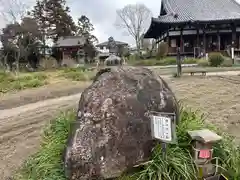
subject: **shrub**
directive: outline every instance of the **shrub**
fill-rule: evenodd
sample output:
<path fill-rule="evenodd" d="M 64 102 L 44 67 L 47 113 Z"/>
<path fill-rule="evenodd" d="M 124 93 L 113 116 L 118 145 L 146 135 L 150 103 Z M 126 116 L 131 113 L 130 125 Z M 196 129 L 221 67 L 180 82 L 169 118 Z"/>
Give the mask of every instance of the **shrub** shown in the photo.
<path fill-rule="evenodd" d="M 222 54 L 217 52 L 211 52 L 213 53 L 209 53 L 209 60 L 210 66 L 216 67 L 222 64 L 224 60 L 224 58 Z"/>
<path fill-rule="evenodd" d="M 185 64 L 193 64 L 197 63 L 197 59 L 193 58 L 185 58 L 183 62 Z"/>
<path fill-rule="evenodd" d="M 175 65 L 176 63 L 176 58 L 174 57 L 167 57 L 161 60 L 159 61 L 161 61 L 163 65 Z"/>
<path fill-rule="evenodd" d="M 198 66 L 200 66 L 204 67 L 209 66 L 209 64 L 208 60 L 204 59 L 206 58 L 202 58 L 197 61 Z"/>
<path fill-rule="evenodd" d="M 232 59 L 225 57 L 223 63 L 222 62 L 221 66 L 226 67 L 232 67 Z"/>
<path fill-rule="evenodd" d="M 86 67 L 79 67 L 77 68 L 68 68 L 64 69 L 64 71 L 59 75 L 64 77 L 66 77 L 64 78 L 70 79 L 74 81 L 86 81 L 91 80 L 92 76 L 96 75 L 92 72 L 88 71 Z"/>
<path fill-rule="evenodd" d="M 36 73 L 31 73 L 27 75 L 19 76 L 19 80 L 24 81 L 35 79 L 37 79 L 41 81 L 46 80 L 48 78 L 46 74 L 42 73 L 38 73 L 40 72 Z"/>
<path fill-rule="evenodd" d="M 156 146 L 154 150 L 150 161 L 142 165 L 141 169 L 137 171 L 134 175 L 124 176 L 119 179 L 124 180 L 151 180 L 166 179 L 177 180 L 181 179 L 188 180 L 192 180 L 196 179 L 196 169 L 188 151 L 190 147 L 190 140 L 186 131 L 208 128 L 218 131 L 217 129 L 210 125 L 206 125 L 202 116 L 201 116 L 196 112 L 190 110 L 182 109 L 180 115 L 180 123 L 177 128 L 178 145 L 168 145 L 168 147 L 165 158 L 161 155 L 162 151 L 159 145 Z M 70 111 L 51 121 L 51 123 L 44 132 L 42 144 L 38 153 L 33 156 L 26 162 L 21 170 L 17 175 L 15 180 L 36 180 L 34 179 L 42 180 L 46 179 L 57 180 L 66 180 L 64 174 L 62 158 L 70 127 L 70 123 L 74 121 L 76 112 Z M 218 133 L 224 137 L 224 140 L 218 143 L 214 148 L 214 155 L 220 158 L 220 169 L 232 180 L 238 180 L 240 176 L 240 148 L 234 144 L 232 138 L 221 133 Z"/>
<path fill-rule="evenodd" d="M 163 62 L 155 59 L 149 59 L 147 60 L 139 60 L 131 63 L 131 65 L 138 66 L 152 66 L 163 65 Z"/>
<path fill-rule="evenodd" d="M 82 72 L 80 71 L 84 72 L 87 71 L 87 68 L 83 66 L 75 68 L 64 68 L 64 73 L 75 72 Z"/>
<path fill-rule="evenodd" d="M 176 65 L 176 57 L 166 57 L 162 59 L 151 59 L 143 60 L 133 61 L 132 60 L 131 65 L 140 66 L 157 66 L 172 65 Z M 195 59 L 194 59 L 189 58 L 185 59 L 183 63 L 186 64 L 192 64 L 196 63 L 197 60 Z"/>
<path fill-rule="evenodd" d="M 87 81 L 88 80 L 87 76 L 82 72 L 80 71 L 78 72 L 71 72 L 63 74 L 64 77 L 68 79 L 70 79 L 74 81 Z"/>
<path fill-rule="evenodd" d="M 139 55 L 137 54 L 133 54 L 129 56 L 129 61 L 132 62 L 133 62 L 140 59 Z"/>
<path fill-rule="evenodd" d="M 166 57 L 166 58 L 159 60 L 154 59 L 140 60 L 132 62 L 131 61 L 131 65 L 138 66 L 161 66 L 168 65 L 172 65 L 176 64 L 176 58 L 170 57 Z"/>
<path fill-rule="evenodd" d="M 165 42 L 161 42 L 159 45 L 157 54 L 157 58 L 158 60 L 163 58 L 167 56 L 168 50 L 168 44 Z"/>

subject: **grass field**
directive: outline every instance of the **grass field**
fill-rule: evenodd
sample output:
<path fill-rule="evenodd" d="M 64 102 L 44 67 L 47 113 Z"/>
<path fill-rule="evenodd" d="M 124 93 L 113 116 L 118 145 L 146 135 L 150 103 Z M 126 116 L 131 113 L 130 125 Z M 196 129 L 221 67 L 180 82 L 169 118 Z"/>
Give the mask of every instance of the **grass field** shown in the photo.
<path fill-rule="evenodd" d="M 97 72 L 93 71 L 88 71 L 87 69 L 81 68 L 64 68 L 66 69 L 53 70 L 49 71 L 31 72 L 21 72 L 16 75 L 17 74 L 11 73 L 6 73 L 2 71 L 0 71 L 0 95 L 3 94 L 15 91 L 18 91 L 26 89 L 36 88 L 49 84 L 61 83 L 64 84 L 69 81 L 76 81 L 80 82 L 81 81 L 83 82 L 90 81 L 95 74 Z"/>
<path fill-rule="evenodd" d="M 227 170 L 226 175 L 227 173 L 231 180 L 238 180 L 240 176 L 240 151 L 233 144 L 240 142 L 240 131 L 239 133 L 240 123 L 239 119 L 240 113 L 240 107 L 239 103 L 240 99 L 240 80 L 239 76 L 233 76 L 224 78 L 216 77 L 196 77 L 170 78 L 166 79 L 172 89 L 175 93 L 177 97 L 188 111 L 184 111 L 182 114 L 182 121 L 180 127 L 178 127 L 178 141 L 182 143 L 186 143 L 186 131 L 196 129 L 208 127 L 215 129 L 225 138 L 224 141 L 219 144 L 215 148 L 215 155 L 221 158 L 223 167 Z M 52 122 L 51 126 L 47 128 L 44 134 L 42 147 L 37 154 L 27 161 L 21 174 L 19 180 L 32 180 L 35 176 L 38 180 L 49 179 L 58 179 L 65 180 L 62 167 L 61 153 L 64 147 L 62 145 L 65 141 L 70 122 L 74 121 L 74 113 L 70 113 L 64 114 Z M 191 180 L 194 179 L 194 175 L 190 173 L 194 171 L 194 170 L 191 166 L 188 155 L 184 153 L 182 147 L 172 146 L 168 152 L 168 161 L 163 161 L 160 157 L 160 150 L 156 149 L 156 154 L 158 154 L 138 175 L 142 175 L 140 180 L 148 180 L 152 177 L 158 177 L 159 174 L 168 176 L 170 173 L 174 180 L 181 174 L 181 179 Z M 225 136 L 225 132 L 237 138 L 234 140 Z M 121 180 L 135 180 L 136 178 L 123 177 Z M 201 117 L 195 112 L 204 113 L 204 116 Z M 167 167 L 171 166 L 171 171 L 167 171 Z M 189 173 L 184 173 L 187 167 Z M 159 164 L 158 168 L 156 168 L 155 164 Z M 156 180 L 156 178 L 152 178 L 152 180 Z"/>

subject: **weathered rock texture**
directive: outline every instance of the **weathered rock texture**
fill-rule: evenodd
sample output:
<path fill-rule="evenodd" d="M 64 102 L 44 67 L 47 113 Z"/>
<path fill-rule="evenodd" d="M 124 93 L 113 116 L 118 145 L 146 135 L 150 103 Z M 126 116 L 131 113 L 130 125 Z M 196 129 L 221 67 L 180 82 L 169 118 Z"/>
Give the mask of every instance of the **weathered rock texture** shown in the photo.
<path fill-rule="evenodd" d="M 169 112 L 174 112 L 178 114 L 176 100 L 172 92 L 166 83 L 157 75 L 147 69 L 143 68 L 120 67 L 115 69 L 106 69 L 99 72 L 96 77 L 92 85 L 83 92 L 79 104 L 78 117 L 72 128 L 72 133 L 69 137 L 68 144 L 65 155 L 65 169 L 69 179 L 76 180 L 104 179 L 116 177 L 126 170 L 140 163 L 148 160 L 155 143 L 151 136 L 150 111 Z"/>

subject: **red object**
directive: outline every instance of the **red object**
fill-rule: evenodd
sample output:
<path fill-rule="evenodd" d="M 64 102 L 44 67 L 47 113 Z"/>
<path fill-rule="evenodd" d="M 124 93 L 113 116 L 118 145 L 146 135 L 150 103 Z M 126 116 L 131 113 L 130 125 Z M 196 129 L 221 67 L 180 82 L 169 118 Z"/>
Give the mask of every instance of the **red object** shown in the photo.
<path fill-rule="evenodd" d="M 210 158 L 211 155 L 210 150 L 200 150 L 199 154 L 199 158 L 205 159 Z"/>

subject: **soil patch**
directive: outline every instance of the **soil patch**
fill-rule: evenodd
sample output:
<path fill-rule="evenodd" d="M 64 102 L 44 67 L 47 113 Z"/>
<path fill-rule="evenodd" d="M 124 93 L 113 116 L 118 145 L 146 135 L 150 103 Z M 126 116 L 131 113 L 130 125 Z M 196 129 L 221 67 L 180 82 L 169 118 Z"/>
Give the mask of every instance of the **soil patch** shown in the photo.
<path fill-rule="evenodd" d="M 18 92 L 5 94 L 0 97 L 0 110 L 13 108 L 16 107 L 28 104 L 33 103 L 44 100 L 49 99 L 70 95 L 82 92 L 85 88 L 91 84 L 91 82 L 78 82 L 67 81 L 63 82 L 60 82 L 48 85 L 34 89 L 29 89 L 23 90 Z"/>
<path fill-rule="evenodd" d="M 210 122 L 221 128 L 225 131 L 235 136 L 240 140 L 240 131 L 239 133 L 240 125 L 240 90 L 240 76 L 226 76 L 222 77 L 218 76 L 219 77 L 186 77 L 180 78 L 166 79 L 179 100 L 181 100 L 185 106 L 191 107 L 196 110 L 199 110 L 205 114 L 207 122 Z"/>
<path fill-rule="evenodd" d="M 1 180 L 9 179 L 9 178 L 22 164 L 29 156 L 36 152 L 39 147 L 40 143 L 40 135 L 44 126 L 52 119 L 58 115 L 61 111 L 65 111 L 70 108 L 75 108 L 79 99 L 81 94 L 76 94 L 76 95 L 43 101 L 7 110 L 0 111 L 0 168 Z"/>

